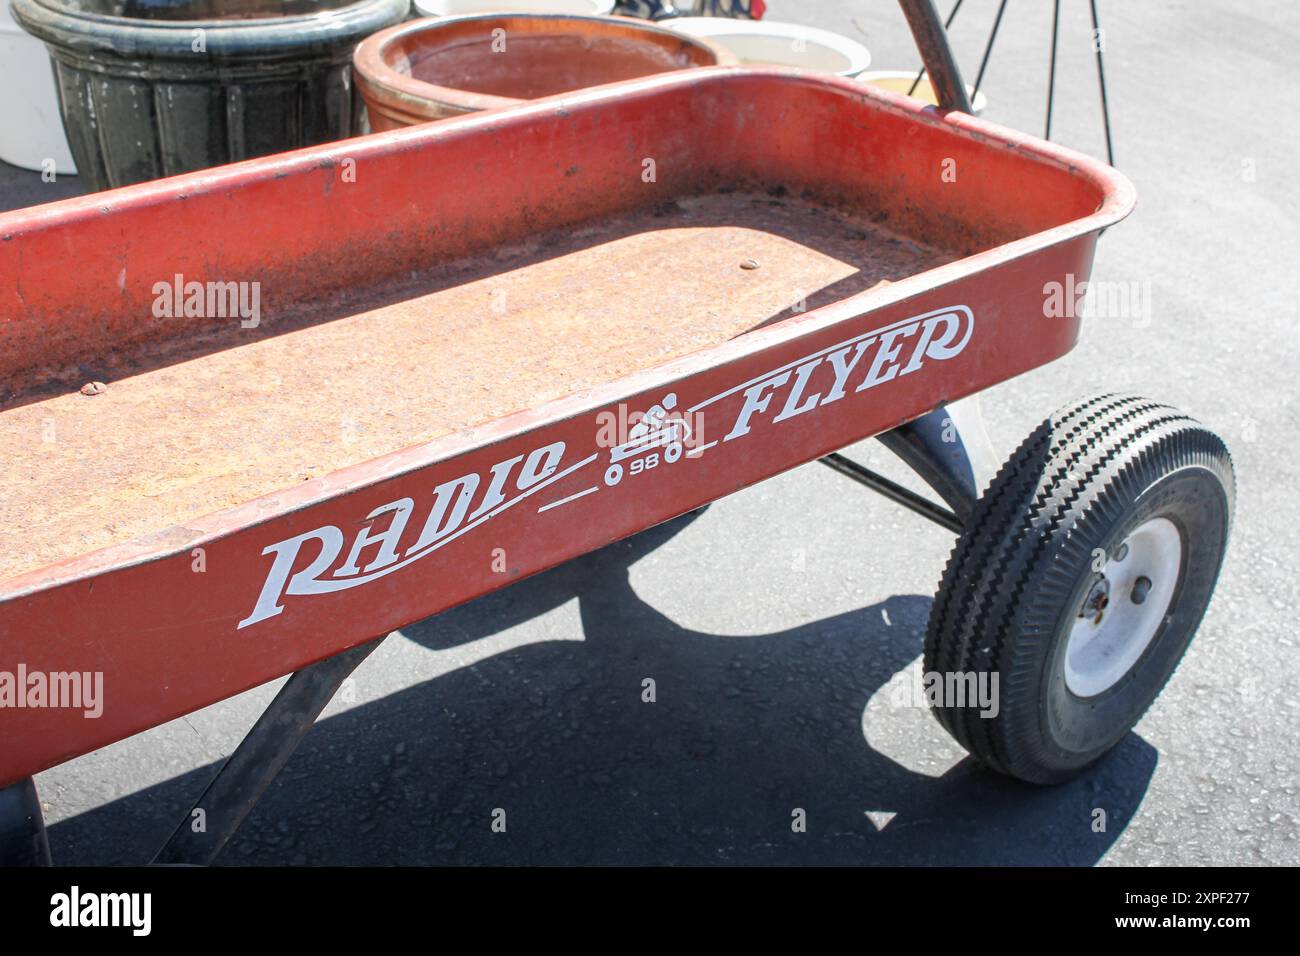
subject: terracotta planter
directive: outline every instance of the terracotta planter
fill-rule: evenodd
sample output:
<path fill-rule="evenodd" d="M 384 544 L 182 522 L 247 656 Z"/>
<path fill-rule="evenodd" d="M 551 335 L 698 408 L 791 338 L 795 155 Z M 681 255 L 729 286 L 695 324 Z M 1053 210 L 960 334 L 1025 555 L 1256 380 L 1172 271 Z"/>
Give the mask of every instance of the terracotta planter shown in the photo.
<path fill-rule="evenodd" d="M 489 14 L 413 21 L 381 31 L 359 45 L 353 58 L 357 85 L 365 101 L 373 131 L 383 131 L 476 111 L 515 105 L 523 101 L 597 85 L 690 67 L 736 63 L 732 54 L 708 40 L 682 35 L 632 18 L 523 14 Z"/>

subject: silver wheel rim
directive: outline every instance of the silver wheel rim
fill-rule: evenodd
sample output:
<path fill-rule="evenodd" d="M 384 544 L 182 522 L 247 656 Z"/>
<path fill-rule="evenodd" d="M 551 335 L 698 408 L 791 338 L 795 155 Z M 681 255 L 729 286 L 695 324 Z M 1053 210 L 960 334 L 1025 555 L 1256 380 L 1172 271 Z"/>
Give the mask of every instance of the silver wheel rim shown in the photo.
<path fill-rule="evenodd" d="M 1152 518 L 1135 529 L 1107 559 L 1098 581 L 1085 597 L 1072 626 L 1065 651 L 1064 676 L 1067 688 L 1078 697 L 1095 697 L 1116 684 L 1142 656 L 1166 617 L 1179 577 L 1182 559 L 1182 537 L 1176 525 L 1166 518 Z"/>

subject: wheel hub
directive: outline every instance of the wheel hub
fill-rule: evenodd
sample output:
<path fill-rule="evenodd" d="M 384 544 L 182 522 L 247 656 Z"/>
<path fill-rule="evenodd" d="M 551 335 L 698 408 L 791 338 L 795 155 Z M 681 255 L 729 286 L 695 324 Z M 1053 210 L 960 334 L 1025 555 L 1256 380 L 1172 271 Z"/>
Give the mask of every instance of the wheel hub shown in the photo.
<path fill-rule="evenodd" d="M 1093 587 L 1085 599 L 1078 615 L 1079 618 L 1091 620 L 1095 624 L 1100 624 L 1109 601 L 1110 582 L 1104 575 Z"/>
<path fill-rule="evenodd" d="M 1179 577 L 1182 560 L 1182 536 L 1176 525 L 1165 518 L 1152 518 L 1135 529 L 1104 563 L 1099 579 L 1085 595 L 1071 629 L 1065 653 L 1064 675 L 1067 688 L 1078 697 L 1094 697 L 1113 686 L 1132 668 L 1155 637 L 1168 611 Z"/>

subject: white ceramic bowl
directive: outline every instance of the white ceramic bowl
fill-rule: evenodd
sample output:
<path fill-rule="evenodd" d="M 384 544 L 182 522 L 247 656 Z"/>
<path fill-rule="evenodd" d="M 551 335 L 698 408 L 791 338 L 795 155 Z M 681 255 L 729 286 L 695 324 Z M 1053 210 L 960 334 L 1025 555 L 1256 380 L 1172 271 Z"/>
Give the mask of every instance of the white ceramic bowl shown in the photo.
<path fill-rule="evenodd" d="M 916 78 L 916 71 L 869 71 L 860 74 L 857 79 L 870 85 L 906 96 Z M 937 105 L 937 98 L 928 77 L 923 77 L 911 96 L 931 105 Z M 983 92 L 976 93 L 968 83 L 967 94 L 972 100 L 973 114 L 978 115 L 983 113 L 987 105 L 987 99 Z"/>
<path fill-rule="evenodd" d="M 414 0 L 413 12 L 424 17 L 496 12 L 517 12 L 584 15 L 609 15 L 612 11 L 616 0 Z"/>
<path fill-rule="evenodd" d="M 870 64 L 870 53 L 866 47 L 856 41 L 832 32 L 791 23 L 708 17 L 684 17 L 660 22 L 662 26 L 694 36 L 705 37 L 727 48 L 743 63 L 787 66 L 850 77 L 860 74 Z"/>
<path fill-rule="evenodd" d="M 45 45 L 19 28 L 10 15 L 7 0 L 0 0 L 0 92 L 0 160 L 27 169 L 43 171 L 45 160 L 54 159 L 56 173 L 73 175 L 76 171 L 62 124 L 52 67 Z"/>

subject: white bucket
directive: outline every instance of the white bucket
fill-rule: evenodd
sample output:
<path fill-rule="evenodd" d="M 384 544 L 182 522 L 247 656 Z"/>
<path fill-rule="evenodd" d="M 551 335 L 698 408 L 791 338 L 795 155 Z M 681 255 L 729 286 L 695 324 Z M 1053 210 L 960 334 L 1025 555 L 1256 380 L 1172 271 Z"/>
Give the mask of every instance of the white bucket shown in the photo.
<path fill-rule="evenodd" d="M 829 31 L 791 23 L 707 17 L 685 17 L 663 21 L 659 25 L 694 36 L 705 37 L 725 47 L 743 63 L 788 66 L 849 77 L 855 76 L 867 68 L 870 62 L 870 52 L 862 43 Z"/>
<path fill-rule="evenodd" d="M 864 83 L 899 94 L 908 95 L 916 76 L 916 71 L 870 71 L 860 74 L 857 78 Z M 937 105 L 937 98 L 928 77 L 923 77 L 911 96 L 931 105 Z M 987 107 L 987 99 L 982 92 L 976 93 L 972 86 L 967 84 L 967 95 L 972 101 L 973 115 L 981 115 Z"/>
<path fill-rule="evenodd" d="M 414 0 L 414 13 L 426 17 L 498 12 L 591 15 L 609 15 L 612 11 L 616 0 Z"/>
<path fill-rule="evenodd" d="M 0 160 L 27 169 L 43 172 L 46 160 L 52 159 L 57 173 L 74 175 L 76 171 L 61 120 L 52 65 L 44 44 L 26 33 L 13 21 L 6 0 L 0 0 L 0 91 Z"/>

